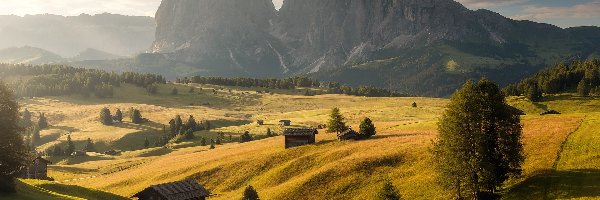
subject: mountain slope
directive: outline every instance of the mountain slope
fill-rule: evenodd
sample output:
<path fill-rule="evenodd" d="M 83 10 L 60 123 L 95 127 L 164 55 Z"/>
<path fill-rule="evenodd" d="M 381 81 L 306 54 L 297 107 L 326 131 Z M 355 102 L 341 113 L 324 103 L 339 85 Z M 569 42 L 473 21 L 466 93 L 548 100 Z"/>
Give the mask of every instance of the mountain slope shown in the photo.
<path fill-rule="evenodd" d="M 275 76 L 310 75 L 326 80 L 334 80 L 353 85 L 368 85 L 391 88 L 410 93 L 438 96 L 448 95 L 465 79 L 487 76 L 503 84 L 511 83 L 546 66 L 562 59 L 583 58 L 600 55 L 597 47 L 600 43 L 598 27 L 583 27 L 562 29 L 552 25 L 523 21 L 516 21 L 487 10 L 471 11 L 453 0 L 333 0 L 329 1 L 309 0 L 286 0 L 279 11 L 275 11 L 270 1 L 262 0 L 242 1 L 250 6 L 229 6 L 229 1 L 202 0 L 198 1 L 164 1 L 158 11 L 156 18 L 158 26 L 153 51 L 168 55 L 168 59 L 187 63 L 198 68 L 206 69 L 202 75 L 249 76 Z"/>
<path fill-rule="evenodd" d="M 41 64 L 58 63 L 63 61 L 63 58 L 61 56 L 46 50 L 38 48 L 27 46 L 22 47 L 13 47 L 5 49 L 0 50 L 0 62 L 6 63 L 25 64 Z"/>
<path fill-rule="evenodd" d="M 127 56 L 146 51 L 150 46 L 154 38 L 153 33 L 156 27 L 154 20 L 150 17 L 145 17 L 127 16 L 104 13 L 95 15 L 82 14 L 78 16 L 40 15 L 27 15 L 23 17 L 10 15 L 0 15 L 0 49 L 17 46 L 32 46 L 41 48 L 58 54 L 64 57 L 71 57 L 84 50 L 90 48 L 96 49 L 118 55 Z"/>

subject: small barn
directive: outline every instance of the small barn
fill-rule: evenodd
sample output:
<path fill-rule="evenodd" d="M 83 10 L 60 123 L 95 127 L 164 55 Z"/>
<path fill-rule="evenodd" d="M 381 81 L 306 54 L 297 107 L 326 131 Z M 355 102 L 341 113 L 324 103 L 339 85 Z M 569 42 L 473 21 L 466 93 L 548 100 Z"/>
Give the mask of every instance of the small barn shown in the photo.
<path fill-rule="evenodd" d="M 279 122 L 281 126 L 291 126 L 291 120 L 280 120 Z"/>
<path fill-rule="evenodd" d="M 47 180 L 51 179 L 47 176 L 47 165 L 52 163 L 51 162 L 43 158 L 38 156 L 30 163 L 30 165 L 22 169 L 21 174 L 21 178 L 30 179 L 36 179 Z"/>
<path fill-rule="evenodd" d="M 289 129 L 285 129 L 283 134 L 285 138 L 285 149 L 289 148 L 294 147 L 306 145 L 315 143 L 315 138 L 318 133 L 318 129 L 306 128 L 287 128 Z"/>
<path fill-rule="evenodd" d="M 352 129 L 349 129 L 347 130 L 337 134 L 339 140 L 347 140 L 356 139 L 358 135 L 358 132 L 357 132 Z"/>
<path fill-rule="evenodd" d="M 140 200 L 205 200 L 209 195 L 210 197 L 210 192 L 196 182 L 192 180 L 184 180 L 186 181 L 181 181 L 162 184 L 156 185 L 151 186 L 139 192 L 130 198 L 136 198 Z"/>

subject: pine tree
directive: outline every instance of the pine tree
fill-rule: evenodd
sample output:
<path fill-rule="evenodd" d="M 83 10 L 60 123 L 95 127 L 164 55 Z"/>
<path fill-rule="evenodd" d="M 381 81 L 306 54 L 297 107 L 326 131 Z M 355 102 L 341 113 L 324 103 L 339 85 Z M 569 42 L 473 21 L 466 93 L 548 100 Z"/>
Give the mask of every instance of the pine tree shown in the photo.
<path fill-rule="evenodd" d="M 133 109 L 132 113 L 131 111 L 131 117 L 132 123 L 137 124 L 141 124 L 143 121 L 143 119 L 140 111 L 136 109 Z"/>
<path fill-rule="evenodd" d="M 412 105 L 413 108 L 417 108 L 418 107 L 416 102 L 413 102 Z"/>
<path fill-rule="evenodd" d="M 175 120 L 174 118 L 175 122 L 175 131 L 178 132 L 179 132 L 181 128 L 183 125 L 182 119 L 181 119 L 180 115 L 176 115 Z"/>
<path fill-rule="evenodd" d="M 212 138 L 211 140 L 210 149 L 215 149 L 215 142 Z"/>
<path fill-rule="evenodd" d="M 221 145 L 221 140 L 222 139 L 218 138 L 216 140 L 216 145 Z"/>
<path fill-rule="evenodd" d="M 240 139 L 242 143 L 251 141 L 253 140 L 252 135 L 249 135 L 251 134 L 247 131 L 245 131 L 245 133 L 240 136 Z"/>
<path fill-rule="evenodd" d="M 193 130 L 194 131 L 198 130 L 198 128 L 196 127 L 198 127 L 197 123 L 192 115 L 190 115 L 185 125 L 188 128 Z"/>
<path fill-rule="evenodd" d="M 66 155 L 70 155 L 75 151 L 75 147 L 70 135 L 67 135 L 67 148 L 65 149 L 65 153 Z"/>
<path fill-rule="evenodd" d="M 121 110 L 119 109 L 117 109 L 115 113 L 114 119 L 118 121 L 118 122 L 122 122 L 123 120 L 123 115 Z"/>
<path fill-rule="evenodd" d="M 85 146 L 84 151 L 89 152 L 94 152 L 95 150 L 94 144 L 92 140 L 90 139 L 92 138 L 88 138 Z"/>
<path fill-rule="evenodd" d="M 243 193 L 243 195 L 242 200 L 258 200 L 260 199 L 258 194 L 257 191 L 250 185 L 246 187 Z"/>
<path fill-rule="evenodd" d="M 33 122 L 32 121 L 32 115 L 30 111 L 27 110 L 29 109 L 25 109 L 22 114 L 22 116 L 20 124 L 22 128 L 27 128 L 31 126 L 32 126 Z"/>
<path fill-rule="evenodd" d="M 203 136 L 201 139 L 201 146 L 206 146 L 206 140 Z"/>
<path fill-rule="evenodd" d="M 537 85 L 533 84 L 529 86 L 525 94 L 528 99 L 533 102 L 537 102 L 541 101 L 543 95 L 541 90 Z"/>
<path fill-rule="evenodd" d="M 582 79 L 579 83 L 577 87 L 577 91 L 580 96 L 585 97 L 589 96 L 590 91 L 590 87 L 586 79 Z"/>
<path fill-rule="evenodd" d="M 436 168 L 439 172 L 439 182 L 448 189 L 455 191 L 456 195 L 461 199 L 465 194 L 471 198 L 477 198 L 483 193 L 493 193 L 509 176 L 520 174 L 521 170 L 520 166 L 524 159 L 523 146 L 521 142 L 522 132 L 519 115 L 514 114 L 511 108 L 506 104 L 504 96 L 496 84 L 488 80 L 484 79 L 475 84 L 473 81 L 469 81 L 453 95 L 447 109 L 441 118 L 438 124 L 439 135 L 437 140 L 434 144 L 433 152 L 436 162 Z"/>
<path fill-rule="evenodd" d="M 19 120 L 18 105 L 13 96 L 12 92 L 2 83 L 0 83 L 0 153 L 0 193 L 15 193 L 15 184 L 14 182 L 19 170 L 26 164 L 27 152 L 22 135 L 19 133 L 20 129 L 18 124 Z"/>
<path fill-rule="evenodd" d="M 376 128 L 371 119 L 367 117 L 362 121 L 361 122 L 359 128 L 360 128 L 359 132 L 361 136 L 361 137 L 368 138 L 376 134 Z"/>
<path fill-rule="evenodd" d="M 41 130 L 48 128 L 49 125 L 47 121 L 47 118 L 46 118 L 44 113 L 39 113 L 38 124 L 37 128 L 38 127 Z"/>
<path fill-rule="evenodd" d="M 327 123 L 327 132 L 330 133 L 340 133 L 347 130 L 348 128 L 345 123 L 344 118 L 341 114 L 340 111 L 340 109 L 336 107 L 337 108 L 333 108 L 330 115 L 330 118 Z"/>
<path fill-rule="evenodd" d="M 384 182 L 383 186 L 379 192 L 378 191 L 377 198 L 379 200 L 399 200 L 401 199 L 399 193 L 389 180 L 388 180 Z"/>
<path fill-rule="evenodd" d="M 267 128 L 267 134 L 266 132 L 267 137 L 272 137 L 273 136 L 271 132 L 271 129 L 269 128 Z"/>
<path fill-rule="evenodd" d="M 112 125 L 113 123 L 112 115 L 111 114 L 109 109 L 105 107 L 105 108 L 102 109 L 100 113 L 100 122 L 104 125 Z"/>

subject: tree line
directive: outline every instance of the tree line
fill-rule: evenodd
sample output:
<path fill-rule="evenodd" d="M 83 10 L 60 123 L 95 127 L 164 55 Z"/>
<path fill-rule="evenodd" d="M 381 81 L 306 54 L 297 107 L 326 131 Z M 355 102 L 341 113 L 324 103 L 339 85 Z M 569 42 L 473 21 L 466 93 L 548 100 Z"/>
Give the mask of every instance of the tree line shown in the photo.
<path fill-rule="evenodd" d="M 96 98 L 111 98 L 113 95 L 113 87 L 120 87 L 121 83 L 126 83 L 135 85 L 139 87 L 146 87 L 152 84 L 162 84 L 166 83 L 165 78 L 160 75 L 129 72 L 119 74 L 114 72 L 107 72 L 102 70 L 79 68 L 61 65 L 33 65 L 11 64 L 0 64 L 0 77 L 17 76 L 21 78 L 10 83 L 17 97 L 34 97 L 64 95 L 80 94 L 85 97 L 89 97 L 93 94 Z"/>
<path fill-rule="evenodd" d="M 600 95 L 600 61 L 596 59 L 590 59 L 584 61 L 578 60 L 574 61 L 569 64 L 559 64 L 538 73 L 515 84 L 510 85 L 504 88 L 504 92 L 508 95 L 518 96 L 523 95 L 535 102 L 537 101 L 541 101 L 543 93 L 548 94 L 555 94 L 569 92 L 576 92 L 581 96 Z"/>
<path fill-rule="evenodd" d="M 258 87 L 272 89 L 294 89 L 302 87 L 307 88 L 314 88 L 318 87 L 327 89 L 327 92 L 331 94 L 341 94 L 372 97 L 403 97 L 408 95 L 384 89 L 368 86 L 353 87 L 334 82 L 321 82 L 317 80 L 305 77 L 293 77 L 282 79 L 269 79 L 247 78 L 238 77 L 234 78 L 220 77 L 209 77 L 196 76 L 189 78 L 187 77 L 183 78 L 178 78 L 176 82 L 185 84 L 190 83 L 203 84 L 207 84 L 223 86 L 250 87 Z"/>

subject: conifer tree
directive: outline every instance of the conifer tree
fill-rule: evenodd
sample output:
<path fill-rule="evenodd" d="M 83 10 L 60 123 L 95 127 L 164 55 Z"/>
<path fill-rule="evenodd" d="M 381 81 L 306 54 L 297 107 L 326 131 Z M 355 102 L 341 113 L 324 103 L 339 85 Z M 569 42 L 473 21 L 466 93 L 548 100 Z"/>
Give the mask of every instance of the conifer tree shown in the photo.
<path fill-rule="evenodd" d="M 105 107 L 105 108 L 102 109 L 100 113 L 100 122 L 104 125 L 112 125 L 113 123 L 112 115 L 111 114 L 109 109 Z"/>
<path fill-rule="evenodd" d="M 327 123 L 327 132 L 330 133 L 340 133 L 347 130 L 348 128 L 345 123 L 345 121 L 344 117 L 340 114 L 340 109 L 336 107 L 332 109 L 329 119 Z"/>
<path fill-rule="evenodd" d="M 37 127 L 41 130 L 48 128 L 49 124 L 48 125 L 47 118 L 46 119 L 45 114 L 40 112 L 39 115 L 38 121 L 38 125 Z"/>
<path fill-rule="evenodd" d="M 368 138 L 376 134 L 376 128 L 371 119 L 367 117 L 361 121 L 359 128 L 360 129 L 359 132 L 361 136 L 361 137 Z"/>
<path fill-rule="evenodd" d="M 37 127 L 34 127 L 30 130 L 32 131 L 31 142 L 31 147 L 38 147 L 36 146 L 40 145 L 41 140 L 40 131 Z"/>
<path fill-rule="evenodd" d="M 543 95 L 541 90 L 537 85 L 533 84 L 531 84 L 528 88 L 525 94 L 525 95 L 529 100 L 533 102 L 537 102 L 541 101 Z"/>
<path fill-rule="evenodd" d="M 92 142 L 91 138 L 88 138 L 85 146 L 84 151 L 88 152 L 92 152 L 96 151 L 94 145 L 93 140 Z"/>
<path fill-rule="evenodd" d="M 577 87 L 577 92 L 580 96 L 585 97 L 589 96 L 590 91 L 590 87 L 586 79 L 582 79 L 579 83 Z"/>
<path fill-rule="evenodd" d="M 66 155 L 70 155 L 75 151 L 75 147 L 70 135 L 67 135 L 67 148 L 65 149 L 65 153 Z"/>
<path fill-rule="evenodd" d="M 258 194 L 257 191 L 250 185 L 246 187 L 243 193 L 243 195 L 242 200 L 258 200 L 260 199 Z"/>
<path fill-rule="evenodd" d="M 132 123 L 137 124 L 141 124 L 143 121 L 143 119 L 140 111 L 136 109 L 133 109 L 132 114 L 131 112 L 131 117 Z"/>
<path fill-rule="evenodd" d="M 123 115 L 121 110 L 119 109 L 117 109 L 115 113 L 115 117 L 114 115 L 115 120 L 119 121 L 117 122 L 122 122 L 123 120 Z"/>
<path fill-rule="evenodd" d="M 194 131 L 198 130 L 198 128 L 196 127 L 198 127 L 197 123 L 192 115 L 190 115 L 185 125 L 188 128 L 193 130 Z"/>
<path fill-rule="evenodd" d="M 179 132 L 183 124 L 182 120 L 180 116 L 181 115 L 176 115 L 175 120 L 174 118 L 175 125 L 174 123 L 175 127 L 175 131 L 178 132 Z"/>
<path fill-rule="evenodd" d="M 215 142 L 212 138 L 211 140 L 210 149 L 215 149 Z"/>
<path fill-rule="evenodd" d="M 267 128 L 267 134 L 266 132 L 267 137 L 272 137 L 271 129 L 269 128 Z"/>
<path fill-rule="evenodd" d="M 386 180 L 383 185 L 383 186 L 377 194 L 377 199 L 380 200 L 399 200 L 401 199 L 399 193 L 389 180 Z"/>
<path fill-rule="evenodd" d="M 15 193 L 15 184 L 14 182 L 19 170 L 26 164 L 27 152 L 22 135 L 19 133 L 20 129 L 18 124 L 19 120 L 18 105 L 14 98 L 12 93 L 4 84 L 0 82 L 0 153 L 0 193 Z"/>
<path fill-rule="evenodd" d="M 27 128 L 31 126 L 32 126 L 33 123 L 31 117 L 32 119 L 32 115 L 30 111 L 27 110 L 29 109 L 25 109 L 22 114 L 21 121 L 20 125 L 21 125 L 22 128 Z"/>
<path fill-rule="evenodd" d="M 203 136 L 201 139 L 201 146 L 206 146 L 206 140 Z"/>
<path fill-rule="evenodd" d="M 434 144 L 433 152 L 435 160 L 436 168 L 439 172 L 439 180 L 442 185 L 456 194 L 458 198 L 478 198 L 484 193 L 494 193 L 499 186 L 511 176 L 521 174 L 521 164 L 524 160 L 523 147 L 521 142 L 522 128 L 520 122 L 520 116 L 514 113 L 510 107 L 506 104 L 504 96 L 496 84 L 488 80 L 484 79 L 476 83 L 469 81 L 453 95 L 447 109 L 441 118 L 438 124 L 439 135 L 437 140 Z"/>

